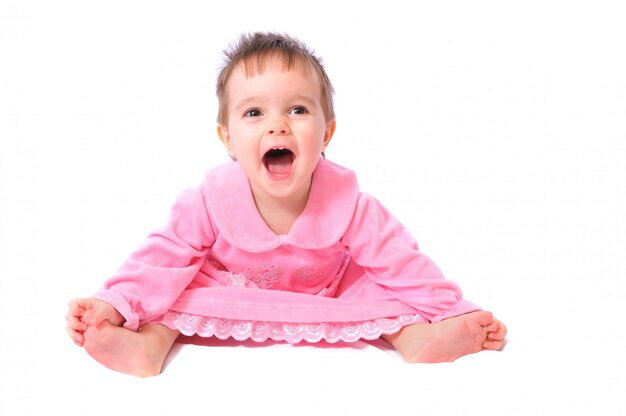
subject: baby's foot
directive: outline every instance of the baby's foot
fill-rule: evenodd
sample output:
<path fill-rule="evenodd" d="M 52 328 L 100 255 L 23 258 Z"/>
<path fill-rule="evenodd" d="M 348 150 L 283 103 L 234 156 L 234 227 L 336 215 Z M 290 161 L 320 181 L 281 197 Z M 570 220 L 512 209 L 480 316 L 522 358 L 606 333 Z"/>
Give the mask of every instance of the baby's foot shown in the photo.
<path fill-rule="evenodd" d="M 434 324 L 417 324 L 406 327 L 397 334 L 389 335 L 384 337 L 403 355 L 406 361 L 426 363 L 445 362 L 451 362 L 463 356 L 485 350 L 497 350 L 503 346 L 506 333 L 506 328 L 501 322 L 494 318 L 490 312 L 479 311 L 443 320 Z"/>
<path fill-rule="evenodd" d="M 120 372 L 141 377 L 154 376 L 160 374 L 165 359 L 178 333 L 162 325 L 145 325 L 140 333 L 121 327 L 115 326 L 107 321 L 103 321 L 97 326 L 88 328 L 84 334 L 84 348 L 91 356 L 106 367 Z"/>

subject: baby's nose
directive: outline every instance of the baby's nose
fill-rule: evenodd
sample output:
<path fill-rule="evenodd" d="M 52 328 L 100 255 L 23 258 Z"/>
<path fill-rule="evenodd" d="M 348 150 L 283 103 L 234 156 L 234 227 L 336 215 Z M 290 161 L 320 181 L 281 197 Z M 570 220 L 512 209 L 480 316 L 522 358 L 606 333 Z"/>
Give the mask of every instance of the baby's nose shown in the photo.
<path fill-rule="evenodd" d="M 272 135 L 276 135 L 287 134 L 289 131 L 287 127 L 277 127 L 275 128 L 273 127 L 268 129 L 268 134 Z"/>
<path fill-rule="evenodd" d="M 272 135 L 282 135 L 287 134 L 291 131 L 290 130 L 286 122 L 282 120 L 273 120 L 268 126 L 267 130 L 267 134 Z"/>

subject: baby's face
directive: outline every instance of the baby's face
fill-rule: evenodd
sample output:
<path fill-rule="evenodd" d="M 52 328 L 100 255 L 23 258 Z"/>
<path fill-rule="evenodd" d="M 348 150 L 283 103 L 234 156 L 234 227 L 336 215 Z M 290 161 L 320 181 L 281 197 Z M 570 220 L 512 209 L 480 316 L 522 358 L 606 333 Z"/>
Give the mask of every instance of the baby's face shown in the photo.
<path fill-rule="evenodd" d="M 311 177 L 322 153 L 332 136 L 335 125 L 334 120 L 326 121 L 321 102 L 321 87 L 315 72 L 303 63 L 287 71 L 280 62 L 269 61 L 263 73 L 247 75 L 241 63 L 235 68 L 226 86 L 228 124 L 218 126 L 218 132 L 229 153 L 237 159 L 249 179 L 255 198 L 299 198 L 306 197 L 310 188 Z"/>

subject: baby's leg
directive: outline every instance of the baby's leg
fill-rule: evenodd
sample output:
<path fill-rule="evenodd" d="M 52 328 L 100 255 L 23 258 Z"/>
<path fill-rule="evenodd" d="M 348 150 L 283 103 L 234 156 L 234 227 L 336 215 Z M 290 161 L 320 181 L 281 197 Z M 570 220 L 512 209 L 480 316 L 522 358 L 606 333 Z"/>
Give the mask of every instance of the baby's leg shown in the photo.
<path fill-rule="evenodd" d="M 97 326 L 88 328 L 84 334 L 84 348 L 93 358 L 108 368 L 125 373 L 141 377 L 154 376 L 160 374 L 164 362 L 173 344 L 180 333 L 161 324 L 146 324 L 137 332 L 121 327 L 115 326 L 107 321 L 103 321 Z"/>
<path fill-rule="evenodd" d="M 498 350 L 503 346 L 506 333 L 506 328 L 501 322 L 494 318 L 490 312 L 479 311 L 443 320 L 434 324 L 415 324 L 404 328 L 396 334 L 382 336 L 398 350 L 407 362 L 431 363 L 440 362 L 451 362 L 463 356 L 485 350 Z"/>

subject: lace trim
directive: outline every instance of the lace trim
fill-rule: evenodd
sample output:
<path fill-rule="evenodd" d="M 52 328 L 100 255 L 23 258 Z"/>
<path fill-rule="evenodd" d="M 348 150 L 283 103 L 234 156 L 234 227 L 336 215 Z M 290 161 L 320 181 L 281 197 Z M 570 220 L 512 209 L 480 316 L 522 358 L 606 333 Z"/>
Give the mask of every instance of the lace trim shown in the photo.
<path fill-rule="evenodd" d="M 287 323 L 281 322 L 245 321 L 222 318 L 208 317 L 170 311 L 159 322 L 188 336 L 197 334 L 203 337 L 209 337 L 214 336 L 223 340 L 231 337 L 238 341 L 250 339 L 256 342 L 262 342 L 269 339 L 291 343 L 297 343 L 303 341 L 314 343 L 323 340 L 332 343 L 340 341 L 349 342 L 354 342 L 360 339 L 372 340 L 378 338 L 382 335 L 395 333 L 402 327 L 413 324 L 426 322 L 421 316 L 414 314 L 359 322 Z"/>

